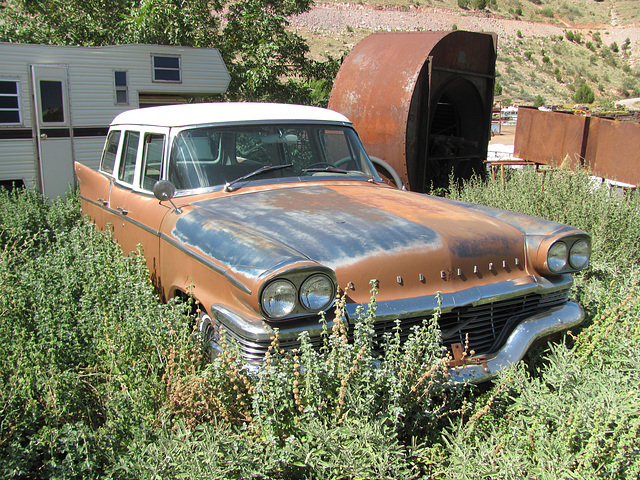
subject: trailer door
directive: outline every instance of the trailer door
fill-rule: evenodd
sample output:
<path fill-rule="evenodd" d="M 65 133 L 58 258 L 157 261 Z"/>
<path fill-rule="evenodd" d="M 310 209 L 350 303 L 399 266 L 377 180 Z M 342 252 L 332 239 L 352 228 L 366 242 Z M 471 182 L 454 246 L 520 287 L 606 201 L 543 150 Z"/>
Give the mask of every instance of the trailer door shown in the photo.
<path fill-rule="evenodd" d="M 72 134 L 69 101 L 68 78 L 68 70 L 66 65 L 34 65 L 30 66 L 33 85 L 35 113 L 36 137 L 40 179 L 43 194 L 48 197 L 53 198 L 64 196 L 69 189 L 75 187 L 73 168 Z"/>

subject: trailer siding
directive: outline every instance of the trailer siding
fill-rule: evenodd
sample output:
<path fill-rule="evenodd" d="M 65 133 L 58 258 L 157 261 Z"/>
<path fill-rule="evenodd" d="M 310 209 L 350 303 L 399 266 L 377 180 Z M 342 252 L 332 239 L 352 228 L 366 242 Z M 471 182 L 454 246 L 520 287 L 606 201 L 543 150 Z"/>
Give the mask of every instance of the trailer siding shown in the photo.
<path fill-rule="evenodd" d="M 66 67 L 67 74 L 72 151 L 71 161 L 76 160 L 91 166 L 97 166 L 108 127 L 112 119 L 125 110 L 140 108 L 140 95 L 153 96 L 167 96 L 167 103 L 178 97 L 213 96 L 225 92 L 231 78 L 217 49 L 137 44 L 94 47 L 62 46 L 4 43 L 0 42 L 0 80 L 18 81 L 19 85 L 19 95 L 20 125 L 0 124 L 0 181 L 21 179 L 27 186 L 38 188 L 40 171 L 37 145 L 40 140 L 36 133 L 36 122 L 32 88 L 31 67 L 41 65 Z M 153 60 L 154 55 L 180 58 L 180 69 L 181 81 L 153 81 Z M 118 104 L 116 101 L 115 71 L 127 71 L 128 104 Z"/>

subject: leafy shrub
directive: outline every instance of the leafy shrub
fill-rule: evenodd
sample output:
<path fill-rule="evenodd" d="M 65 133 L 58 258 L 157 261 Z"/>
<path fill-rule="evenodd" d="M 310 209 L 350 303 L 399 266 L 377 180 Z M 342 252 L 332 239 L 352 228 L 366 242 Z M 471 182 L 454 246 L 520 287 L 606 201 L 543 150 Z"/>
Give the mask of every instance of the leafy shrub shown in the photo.
<path fill-rule="evenodd" d="M 585 329 L 573 332 L 573 343 L 555 345 L 501 375 L 496 383 L 476 390 L 448 381 L 435 318 L 425 320 L 402 350 L 396 330 L 381 340 L 387 347 L 382 355 L 374 348 L 375 288 L 368 309 L 362 310 L 351 338 L 343 321 L 327 327 L 323 350 L 313 350 L 304 336 L 298 352 L 280 351 L 277 331 L 273 332 L 272 347 L 263 367 L 256 375 L 244 370 L 233 342 L 222 342 L 224 352 L 208 366 L 190 332 L 192 319 L 184 313 L 190 305 L 158 305 L 140 254 L 124 258 L 109 233 L 98 232 L 80 217 L 75 196 L 50 206 L 32 191 L 0 192 L 0 474 L 5 478 L 219 478 L 266 479 L 319 478 L 342 479 L 371 478 L 637 478 L 640 473 L 640 412 L 637 407 L 640 378 L 637 352 L 640 341 L 640 297 L 636 286 L 640 244 L 640 197 L 622 195 L 592 181 L 586 172 L 569 172 L 562 169 L 541 174 L 530 170 L 506 172 L 505 183 L 473 181 L 449 186 L 452 197 L 540 216 L 585 229 L 593 235 L 592 265 L 577 279 L 575 292 L 590 317 Z"/>
<path fill-rule="evenodd" d="M 166 326 L 166 322 L 182 324 L 186 319 L 177 310 L 159 306 L 150 284 L 145 262 L 140 255 L 125 258 L 108 233 L 101 233 L 80 217 L 77 198 L 57 202 L 50 206 L 38 195 L 27 189 L 10 193 L 0 189 L 0 228 L 3 248 L 0 252 L 0 416 L 0 475 L 4 478 L 23 477 L 67 478 L 100 475 L 133 437 L 150 428 L 158 419 L 158 407 L 162 402 L 160 374 L 166 362 L 165 347 L 178 341 Z"/>
<path fill-rule="evenodd" d="M 542 96 L 538 94 L 535 99 L 534 102 L 533 106 L 537 108 L 544 105 L 545 102 L 543 97 Z"/>
<path fill-rule="evenodd" d="M 573 97 L 575 102 L 580 103 L 587 103 L 589 104 L 595 102 L 595 95 L 592 89 L 586 83 L 582 83 L 578 88 L 575 93 Z"/>
<path fill-rule="evenodd" d="M 542 9 L 540 13 L 543 16 L 549 18 L 553 18 L 555 17 L 555 13 L 552 8 L 548 7 Z"/>

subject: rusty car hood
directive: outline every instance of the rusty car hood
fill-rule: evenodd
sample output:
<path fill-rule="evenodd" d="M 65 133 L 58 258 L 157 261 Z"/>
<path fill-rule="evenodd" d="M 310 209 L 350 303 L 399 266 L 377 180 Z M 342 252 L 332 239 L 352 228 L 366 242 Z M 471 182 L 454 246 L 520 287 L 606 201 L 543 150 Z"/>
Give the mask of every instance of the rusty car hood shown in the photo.
<path fill-rule="evenodd" d="M 368 293 L 370 280 L 378 279 L 382 297 L 406 297 L 460 288 L 459 282 L 465 282 L 467 287 L 499 281 L 524 275 L 524 236 L 521 228 L 507 224 L 501 219 L 468 206 L 434 197 L 359 182 L 348 182 L 344 185 L 328 183 L 324 185 L 287 186 L 275 191 L 249 190 L 214 196 L 197 201 L 177 219 L 171 233 L 175 239 L 220 263 L 221 267 L 237 277 L 256 280 L 285 267 L 302 262 L 321 264 L 334 270 L 341 288 L 352 281 L 351 288 Z"/>

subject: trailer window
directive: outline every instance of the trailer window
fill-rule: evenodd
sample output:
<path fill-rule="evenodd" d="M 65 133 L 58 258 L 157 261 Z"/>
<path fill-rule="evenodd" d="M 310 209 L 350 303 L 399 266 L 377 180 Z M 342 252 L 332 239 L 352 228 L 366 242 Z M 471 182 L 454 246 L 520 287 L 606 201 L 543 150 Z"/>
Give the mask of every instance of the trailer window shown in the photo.
<path fill-rule="evenodd" d="M 118 179 L 127 184 L 133 184 L 140 133 L 133 131 L 125 131 L 125 136 L 122 153 L 122 157 L 119 168 Z"/>
<path fill-rule="evenodd" d="M 109 174 L 113 173 L 116 156 L 121 132 L 117 130 L 110 131 L 106 142 L 101 161 L 100 167 L 100 171 Z"/>
<path fill-rule="evenodd" d="M 115 71 L 114 74 L 115 89 L 116 99 L 116 104 L 122 104 L 127 105 L 129 104 L 128 95 L 128 86 L 127 71 Z"/>
<path fill-rule="evenodd" d="M 19 85 L 17 81 L 0 80 L 0 124 L 21 124 L 19 102 Z"/>
<path fill-rule="evenodd" d="M 181 75 L 180 56 L 152 56 L 153 68 L 153 81 L 172 82 L 181 82 Z"/>
<path fill-rule="evenodd" d="M 45 80 L 40 80 L 40 91 L 41 101 L 42 123 L 64 123 L 63 88 L 61 81 Z"/>

